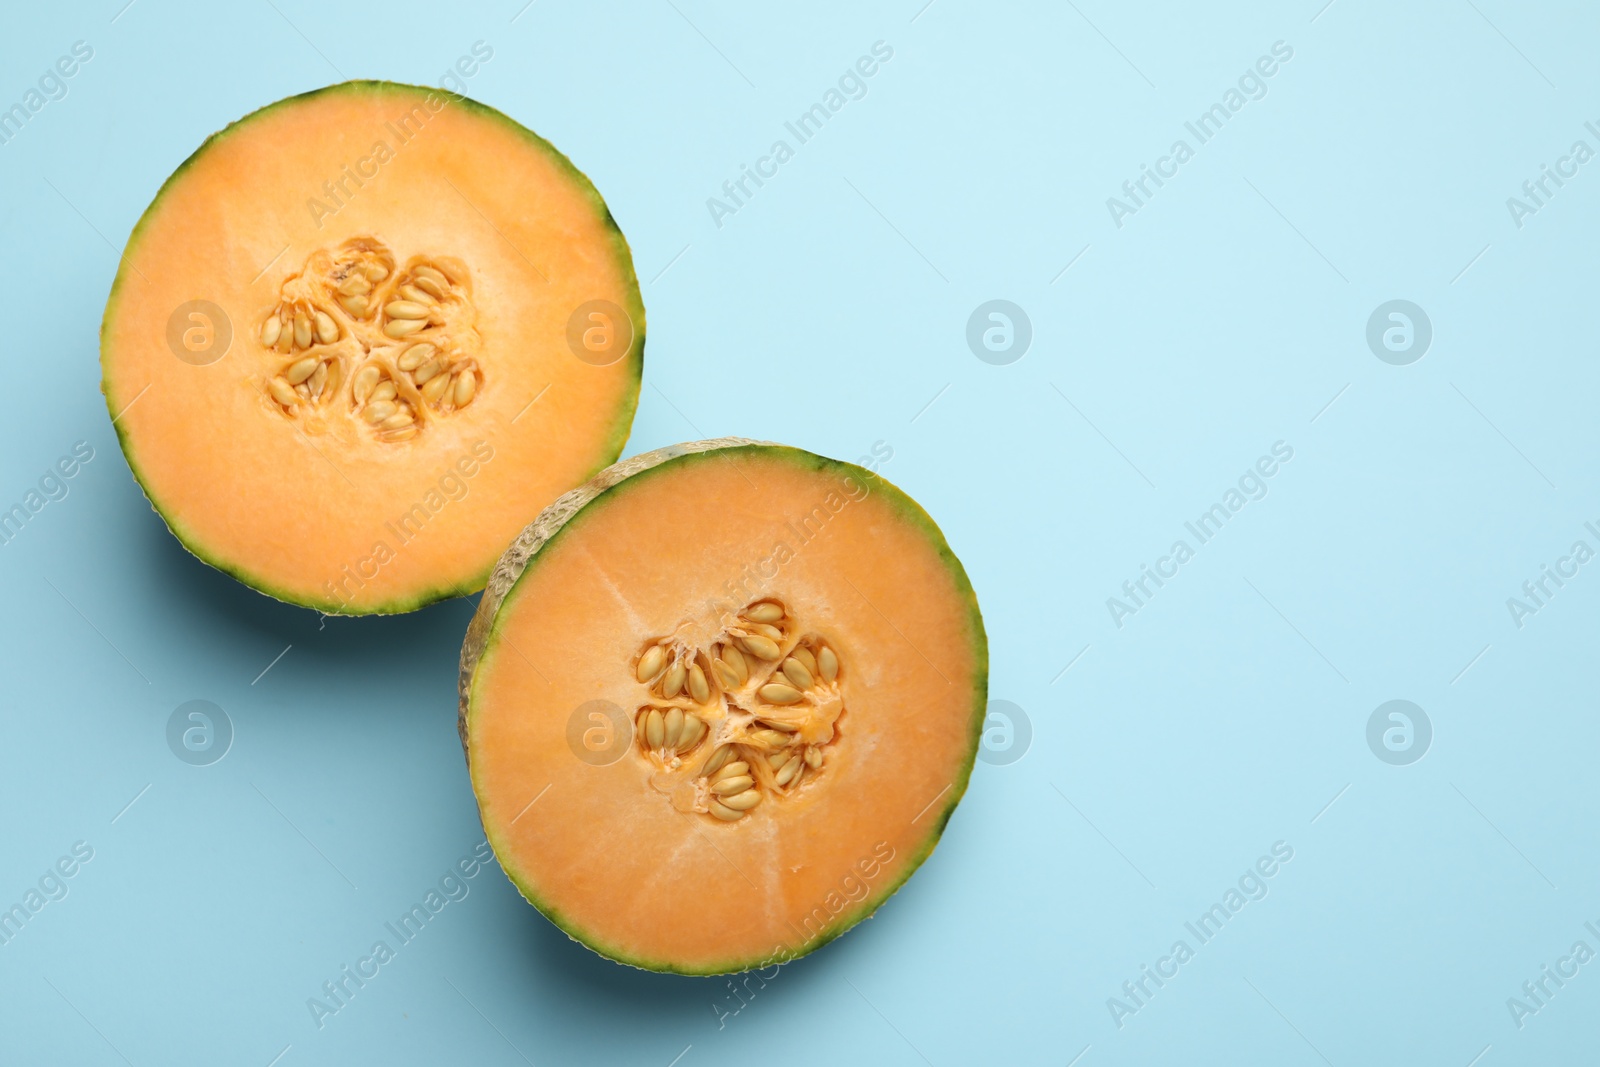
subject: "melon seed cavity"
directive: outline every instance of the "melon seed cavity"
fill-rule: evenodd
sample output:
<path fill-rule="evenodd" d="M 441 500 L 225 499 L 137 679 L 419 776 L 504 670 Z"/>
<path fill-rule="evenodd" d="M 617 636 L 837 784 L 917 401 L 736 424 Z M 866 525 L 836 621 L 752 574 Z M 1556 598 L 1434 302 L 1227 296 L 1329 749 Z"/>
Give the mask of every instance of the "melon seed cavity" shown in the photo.
<path fill-rule="evenodd" d="M 396 443 L 413 439 L 433 418 L 445 418 L 473 403 L 485 383 L 477 356 L 481 347 L 465 264 L 447 257 L 416 257 L 402 267 L 378 239 L 358 236 L 333 251 L 314 251 L 302 271 L 281 282 L 279 302 L 262 320 L 257 337 L 269 363 L 264 391 L 280 414 L 292 419 L 315 412 L 321 416 L 347 418 L 361 425 L 381 443 Z"/>
<path fill-rule="evenodd" d="M 816 634 L 806 633 L 781 599 L 771 597 L 752 603 L 728 619 L 706 649 L 694 648 L 671 636 L 647 640 L 633 659 L 630 674 L 648 693 L 634 715 L 637 755 L 653 774 L 693 786 L 692 811 L 726 823 L 738 822 L 769 798 L 779 804 L 796 796 L 804 785 L 819 779 L 827 761 L 827 748 L 837 743 L 836 723 L 844 709 L 840 660 L 837 651 Z M 657 787 L 674 793 L 671 784 Z"/>

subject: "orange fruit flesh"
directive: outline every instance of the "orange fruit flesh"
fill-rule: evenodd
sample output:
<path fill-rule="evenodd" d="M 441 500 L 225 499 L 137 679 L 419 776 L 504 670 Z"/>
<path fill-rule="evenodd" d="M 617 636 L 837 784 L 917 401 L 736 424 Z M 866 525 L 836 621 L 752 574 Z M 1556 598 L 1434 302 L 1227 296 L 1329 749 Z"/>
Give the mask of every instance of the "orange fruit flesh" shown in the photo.
<path fill-rule="evenodd" d="M 652 969 L 704 974 L 744 969 L 808 952 L 871 912 L 930 852 L 970 773 L 984 702 L 988 653 L 971 588 L 930 518 L 893 486 L 859 469 L 791 449 L 758 447 L 686 457 L 636 475 L 588 505 L 536 555 L 501 607 L 471 684 L 467 716 L 468 757 L 485 827 L 505 870 L 529 899 L 573 936 L 611 958 Z M 606 766 L 579 759 L 569 739 L 569 721 L 587 701 L 606 700 L 632 714 L 652 699 L 633 671 L 642 642 L 675 632 L 704 648 L 723 619 L 715 605 L 744 604 L 769 596 L 781 598 L 800 631 L 817 635 L 839 654 L 844 709 L 823 767 L 792 796 L 773 796 L 732 824 L 676 808 L 636 746 Z"/>

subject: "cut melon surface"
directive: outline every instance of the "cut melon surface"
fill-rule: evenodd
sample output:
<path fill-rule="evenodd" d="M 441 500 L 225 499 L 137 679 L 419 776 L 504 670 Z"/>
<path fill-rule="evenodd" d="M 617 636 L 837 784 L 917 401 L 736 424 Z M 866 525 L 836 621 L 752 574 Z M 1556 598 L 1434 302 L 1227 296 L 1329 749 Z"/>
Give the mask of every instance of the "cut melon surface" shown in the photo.
<path fill-rule="evenodd" d="M 168 179 L 130 236 L 101 324 L 102 389 L 128 463 L 155 510 L 189 551 L 266 594 L 331 614 L 394 613 L 483 588 L 492 565 L 529 516 L 613 461 L 626 441 L 638 396 L 646 320 L 628 246 L 593 184 L 554 147 L 500 112 L 443 90 L 365 80 L 345 83 L 269 105 L 212 136 Z"/>
<path fill-rule="evenodd" d="M 965 572 L 932 519 L 910 498 L 875 473 L 794 448 L 727 438 L 659 449 L 615 464 L 544 511 L 512 544 L 490 578 L 462 651 L 459 726 L 483 825 L 503 869 L 529 901 L 573 938 L 606 957 L 641 968 L 688 974 L 727 974 L 804 956 L 870 915 L 930 854 L 967 785 L 982 728 L 987 694 L 987 643 L 977 600 Z"/>

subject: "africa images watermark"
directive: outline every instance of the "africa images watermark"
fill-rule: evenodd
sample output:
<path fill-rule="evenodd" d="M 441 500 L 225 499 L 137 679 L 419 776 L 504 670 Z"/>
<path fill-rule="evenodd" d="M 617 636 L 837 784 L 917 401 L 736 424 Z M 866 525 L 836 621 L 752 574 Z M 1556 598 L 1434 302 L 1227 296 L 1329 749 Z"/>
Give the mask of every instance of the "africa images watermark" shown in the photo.
<path fill-rule="evenodd" d="M 1506 606 L 1515 627 L 1520 631 L 1526 624 L 1525 620 L 1541 611 L 1568 582 L 1578 576 L 1583 565 L 1595 557 L 1595 550 L 1582 538 L 1573 542 L 1567 554 L 1556 559 L 1553 566 L 1541 563 L 1539 576 L 1524 581 L 1521 590 L 1522 596 L 1507 597 Z M 1592 522 L 1584 522 L 1585 529 L 1600 543 L 1600 529 Z"/>
<path fill-rule="evenodd" d="M 1269 855 L 1263 855 L 1237 879 L 1236 886 L 1230 886 L 1218 901 L 1196 919 L 1183 924 L 1196 943 L 1193 947 L 1183 938 L 1176 939 L 1168 953 L 1156 959 L 1153 966 L 1141 963 L 1139 977 L 1123 982 L 1122 997 L 1111 996 L 1105 1004 L 1118 1031 L 1125 1026 L 1126 1019 L 1140 1012 L 1166 984 L 1178 976 L 1182 967 L 1194 958 L 1197 947 L 1204 946 L 1221 933 L 1225 925 L 1249 903 L 1264 900 L 1270 891 L 1268 883 L 1294 856 L 1294 849 L 1284 840 L 1273 842 Z"/>
<path fill-rule="evenodd" d="M 1137 214 L 1167 182 L 1178 175 L 1180 167 L 1195 157 L 1197 147 L 1206 144 L 1221 131 L 1224 125 L 1250 101 L 1259 101 L 1269 93 L 1267 79 L 1272 78 L 1294 56 L 1294 49 L 1282 39 L 1273 43 L 1269 55 L 1262 55 L 1222 95 L 1221 100 L 1203 111 L 1193 120 L 1183 124 L 1196 143 L 1193 147 L 1185 138 L 1175 139 L 1167 154 L 1158 158 L 1153 165 L 1141 164 L 1139 175 L 1122 183 L 1123 199 L 1113 195 L 1105 201 L 1111 220 L 1117 229 L 1123 228 L 1125 217 Z"/>
<path fill-rule="evenodd" d="M 486 440 L 472 441 L 470 454 L 464 454 L 447 466 L 422 497 L 383 525 L 394 545 L 382 538 L 376 539 L 368 554 L 340 568 L 338 578 L 324 582 L 324 591 L 343 605 L 349 603 L 355 593 L 377 577 L 382 568 L 397 559 L 406 546 L 422 534 L 426 526 L 435 519 L 452 503 L 464 499 L 470 491 L 470 480 L 495 457 L 494 449 Z"/>
<path fill-rule="evenodd" d="M 1525 218 L 1538 214 L 1568 181 L 1578 176 L 1581 167 L 1596 156 L 1596 151 L 1585 140 L 1579 139 L 1572 144 L 1566 154 L 1557 158 L 1553 167 L 1548 164 L 1541 164 L 1539 176 L 1523 181 L 1520 196 L 1507 197 L 1506 206 L 1512 222 L 1518 231 L 1525 227 Z M 1585 121 L 1584 129 L 1600 143 L 1600 130 L 1593 121 Z"/>
<path fill-rule="evenodd" d="M 716 621 L 729 611 L 736 611 L 752 598 L 765 595 L 783 567 L 793 560 L 805 546 L 822 534 L 832 520 L 851 504 L 863 501 L 871 494 L 878 468 L 894 457 L 893 447 L 883 440 L 873 442 L 870 456 L 862 456 L 858 463 L 867 476 L 864 480 L 848 474 L 839 479 L 836 489 L 831 489 L 796 518 L 785 518 L 781 536 L 775 540 L 772 551 L 762 558 L 745 563 L 736 576 L 725 580 L 722 591 L 728 599 L 724 602 L 708 601 L 705 607 L 705 618 Z"/>
<path fill-rule="evenodd" d="M 8 545 L 18 536 L 25 525 L 49 503 L 65 499 L 70 490 L 69 482 L 95 457 L 94 449 L 88 442 L 80 440 L 73 445 L 70 455 L 63 455 L 51 466 L 46 468 L 38 480 L 36 488 L 29 488 L 19 502 L 0 512 L 0 546 Z"/>
<path fill-rule="evenodd" d="M 440 876 L 436 887 L 430 887 L 421 901 L 384 926 L 394 945 L 385 937 L 375 941 L 367 954 L 357 959 L 354 965 L 344 964 L 333 978 L 323 983 L 321 995 L 307 998 L 306 1006 L 318 1030 L 323 1029 L 328 1017 L 336 1015 L 348 1006 L 358 992 L 381 973 L 381 968 L 395 960 L 400 949 L 411 943 L 448 904 L 463 901 L 470 892 L 469 881 L 496 860 L 487 840 L 481 842 Z"/>
<path fill-rule="evenodd" d="M 71 44 L 70 55 L 61 55 L 51 67 L 46 69 L 37 80 L 37 88 L 31 86 L 24 92 L 20 101 L 0 111 L 0 145 L 7 145 L 21 133 L 22 127 L 51 102 L 64 99 L 69 93 L 68 83 L 94 56 L 94 50 L 86 41 L 80 40 Z"/>
<path fill-rule="evenodd" d="M 39 877 L 35 886 L 28 889 L 19 902 L 0 912 L 0 946 L 7 945 L 20 934 L 25 925 L 50 903 L 65 899 L 69 891 L 68 881 L 78 874 L 82 866 L 94 858 L 94 849 L 86 842 L 81 840 L 71 845 L 70 854 L 63 855 Z"/>
<path fill-rule="evenodd" d="M 790 922 L 797 935 L 810 939 L 821 935 L 849 905 L 867 899 L 870 884 L 896 856 L 896 849 L 886 841 L 878 841 L 870 853 L 848 868 L 836 887 L 832 889 L 796 923 Z M 757 993 L 778 975 L 783 964 L 793 956 L 794 949 L 776 946 L 765 959 L 745 973 L 739 986 L 730 978 L 726 984 L 731 995 L 710 1003 L 711 1010 L 718 1022 L 718 1029 L 725 1029 L 728 1019 L 738 1014 L 754 1000 Z M 751 980 L 759 983 L 756 989 L 750 987 Z M 771 974 L 760 973 L 768 966 Z M 750 994 L 747 999 L 740 991 Z"/>
<path fill-rule="evenodd" d="M 366 154 L 344 165 L 338 174 L 322 183 L 322 200 L 315 196 L 307 198 L 306 207 L 314 224 L 321 229 L 327 219 L 338 214 L 368 182 L 377 178 L 383 166 L 395 158 L 397 152 L 421 132 L 432 118 L 441 112 L 451 100 L 462 98 L 466 85 L 464 79 L 474 76 L 482 66 L 493 58 L 493 48 L 480 39 L 472 44 L 470 54 L 459 57 L 455 64 L 440 77 L 442 91 L 429 93 L 423 102 L 385 123 L 384 130 L 393 143 L 382 137 L 376 139 Z"/>
<path fill-rule="evenodd" d="M 1518 1030 L 1523 1029 L 1528 1018 L 1538 1015 L 1569 981 L 1577 977 L 1582 966 L 1596 958 L 1595 950 L 1581 939 L 1573 943 L 1567 954 L 1557 958 L 1553 967 L 1549 964 L 1542 964 L 1539 976 L 1522 984 L 1521 995 L 1507 998 L 1506 1006 L 1512 1022 Z M 1593 921 L 1585 921 L 1584 926 L 1590 935 L 1600 939 L 1600 930 Z"/>
<path fill-rule="evenodd" d="M 1270 455 L 1263 455 L 1238 478 L 1236 485 L 1226 489 L 1220 500 L 1183 525 L 1199 546 L 1207 543 L 1218 534 L 1226 523 L 1250 502 L 1264 499 L 1269 491 L 1267 481 L 1294 457 L 1294 449 L 1281 439 L 1273 444 Z M 1142 563 L 1140 575 L 1122 584 L 1123 597 L 1107 597 L 1106 607 L 1117 629 L 1123 629 L 1125 618 L 1137 614 L 1167 582 L 1177 576 L 1181 567 L 1195 557 L 1197 549 L 1180 537 L 1170 547 L 1168 554 L 1157 559 L 1153 567 Z"/>
<path fill-rule="evenodd" d="M 821 99 L 783 125 L 796 144 L 782 138 L 775 140 L 766 154 L 756 159 L 753 165 L 741 163 L 739 175 L 722 183 L 721 197 L 708 197 L 706 207 L 715 226 L 721 230 L 724 217 L 737 214 L 769 180 L 777 176 L 781 166 L 796 156 L 796 147 L 806 144 L 822 130 L 823 126 L 851 100 L 862 100 L 868 93 L 868 80 L 894 57 L 894 48 L 882 40 L 873 43 L 869 55 L 863 55 L 841 73 L 835 85 L 825 90 Z"/>

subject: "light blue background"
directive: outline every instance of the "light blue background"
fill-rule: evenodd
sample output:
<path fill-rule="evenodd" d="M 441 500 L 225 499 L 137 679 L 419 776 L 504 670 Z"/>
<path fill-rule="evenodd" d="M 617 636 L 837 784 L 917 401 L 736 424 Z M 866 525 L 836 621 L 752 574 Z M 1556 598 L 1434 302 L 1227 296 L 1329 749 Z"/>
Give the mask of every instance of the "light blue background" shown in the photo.
<path fill-rule="evenodd" d="M 1505 603 L 1598 520 L 1594 270 L 1600 162 L 1591 163 L 1519 230 L 1505 202 L 1600 119 L 1595 10 L 1490 0 L 1201 5 L 899 3 L 765 6 L 685 0 L 624 4 L 333 5 L 284 0 L 228 6 L 116 0 L 8 11 L 0 99 L 8 106 L 77 39 L 95 56 L 0 154 L 7 403 L 0 424 L 0 505 L 9 506 L 80 439 L 96 457 L 0 554 L 5 742 L 0 748 L 0 903 L 10 905 L 78 840 L 95 856 L 0 954 L 0 1061 L 22 1064 L 748 1064 L 769 1058 L 898 1063 L 1541 1064 L 1592 1057 L 1600 962 L 1591 963 L 1519 1030 L 1505 1003 L 1600 921 L 1594 655 L 1600 565 L 1590 564 L 1519 630 Z M 594 179 L 632 243 L 651 321 L 646 378 L 629 452 L 700 436 L 750 434 L 854 460 L 882 440 L 894 450 L 882 471 L 936 515 L 979 590 L 992 644 L 992 694 L 1027 710 L 1032 748 L 1011 766 L 980 765 L 935 857 L 873 921 L 781 974 L 735 1016 L 725 982 L 634 973 L 572 945 L 491 868 L 319 1031 L 305 1004 L 481 838 L 454 727 L 455 663 L 470 601 L 395 619 L 329 620 L 266 600 L 188 557 L 150 511 L 124 465 L 98 392 L 97 325 L 123 241 L 160 183 L 210 131 L 279 97 L 358 75 L 432 83 L 479 39 L 495 50 L 467 91 L 546 135 Z M 1104 603 L 1280 439 L 1295 458 L 1141 610 L 1117 629 Z M 737 215 L 714 226 L 705 202 L 880 39 L 895 56 Z M 1277 840 L 1294 847 L 1293 861 L 1120 1030 L 1106 1005 Z M 1136 215 L 1114 226 L 1105 202 L 1280 39 L 1294 58 Z M 237 734 L 222 762 L 193 768 L 167 750 L 166 718 L 191 698 L 224 706 Z M 993 297 L 1022 305 L 1036 336 L 1019 363 L 988 366 L 965 346 L 968 314 Z M 1368 314 L 1395 297 L 1425 308 L 1435 339 L 1420 363 L 1391 367 L 1365 346 Z M 1367 716 L 1397 697 L 1425 708 L 1436 736 L 1421 762 L 1391 767 L 1367 749 Z"/>

